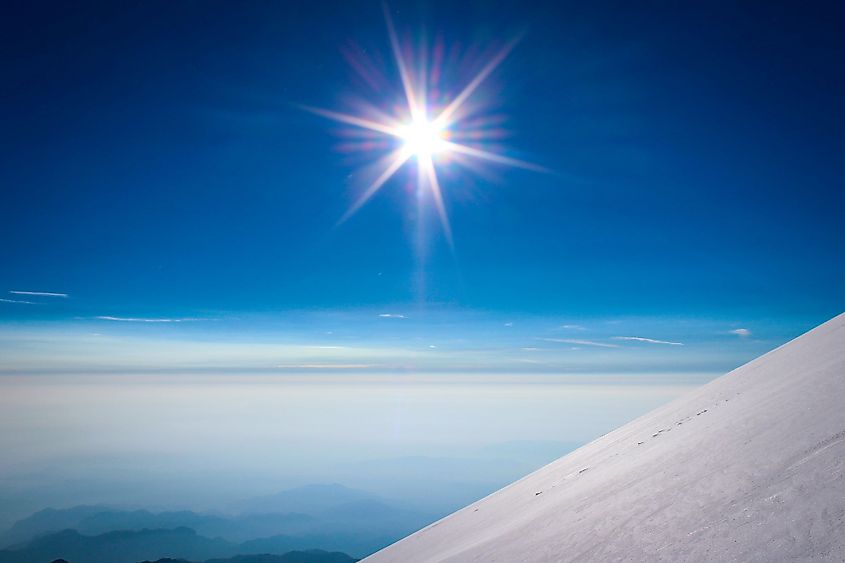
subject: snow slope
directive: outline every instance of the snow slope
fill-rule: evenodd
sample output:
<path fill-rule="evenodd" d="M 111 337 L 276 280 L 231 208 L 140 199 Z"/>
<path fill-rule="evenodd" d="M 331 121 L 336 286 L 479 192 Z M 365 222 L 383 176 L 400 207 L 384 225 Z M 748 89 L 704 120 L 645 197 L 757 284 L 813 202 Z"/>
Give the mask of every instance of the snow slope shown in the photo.
<path fill-rule="evenodd" d="M 790 559 L 845 560 L 845 317 L 844 313 L 783 346 L 602 437 L 518 481 L 367 558 L 367 563 L 434 561 L 514 562 L 519 561 L 766 561 Z"/>

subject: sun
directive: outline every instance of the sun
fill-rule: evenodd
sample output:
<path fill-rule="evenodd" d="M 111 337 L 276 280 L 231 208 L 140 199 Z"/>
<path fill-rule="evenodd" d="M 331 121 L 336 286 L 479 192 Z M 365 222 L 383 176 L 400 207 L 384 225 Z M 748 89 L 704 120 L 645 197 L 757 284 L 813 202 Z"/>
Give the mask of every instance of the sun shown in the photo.
<path fill-rule="evenodd" d="M 402 50 L 393 23 L 385 5 L 385 16 L 394 58 L 404 94 L 404 110 L 397 115 L 385 109 L 397 105 L 386 100 L 382 107 L 369 105 L 358 115 L 311 107 L 303 107 L 308 111 L 394 141 L 395 147 L 379 157 L 376 175 L 338 222 L 343 222 L 353 215 L 372 197 L 408 162 L 413 159 L 417 169 L 417 190 L 419 194 L 429 194 L 439 216 L 448 242 L 452 245 L 451 229 L 437 172 L 437 168 L 455 163 L 475 167 L 470 161 L 483 161 L 544 172 L 549 172 L 545 168 L 489 150 L 483 143 L 499 139 L 501 131 L 493 129 L 486 130 L 477 126 L 479 115 L 478 108 L 469 108 L 467 102 L 516 45 L 516 39 L 507 43 L 450 99 L 440 96 L 442 104 L 432 105 L 430 74 L 442 75 L 443 68 L 427 68 L 424 63 L 415 68 L 409 61 L 414 58 Z M 369 141 L 362 145 L 372 152 L 376 144 Z M 441 85 L 441 90 L 448 90 L 447 85 Z M 423 56 L 418 58 L 422 61 L 429 59 Z M 426 198 L 418 198 L 419 203 Z"/>
<path fill-rule="evenodd" d="M 446 130 L 437 122 L 421 117 L 400 128 L 399 135 L 403 142 L 403 149 L 406 153 L 419 159 L 427 159 L 440 152 L 448 150 L 448 145 L 446 141 Z"/>

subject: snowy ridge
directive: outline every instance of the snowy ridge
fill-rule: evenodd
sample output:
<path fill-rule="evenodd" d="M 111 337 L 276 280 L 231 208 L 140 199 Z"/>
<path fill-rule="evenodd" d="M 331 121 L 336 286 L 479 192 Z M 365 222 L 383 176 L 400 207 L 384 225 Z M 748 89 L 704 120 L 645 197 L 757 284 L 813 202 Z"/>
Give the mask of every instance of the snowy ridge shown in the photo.
<path fill-rule="evenodd" d="M 367 558 L 366 562 L 463 561 L 707 561 L 800 559 L 845 560 L 845 313 L 708 384 L 609 433 L 512 484 Z"/>

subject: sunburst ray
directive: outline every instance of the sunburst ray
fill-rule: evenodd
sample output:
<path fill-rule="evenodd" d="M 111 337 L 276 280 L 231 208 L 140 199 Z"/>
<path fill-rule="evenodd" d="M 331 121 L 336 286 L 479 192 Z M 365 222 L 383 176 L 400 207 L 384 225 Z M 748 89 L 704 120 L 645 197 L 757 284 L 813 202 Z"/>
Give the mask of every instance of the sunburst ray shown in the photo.
<path fill-rule="evenodd" d="M 494 140 L 500 131 L 478 127 L 477 111 L 477 107 L 467 110 L 467 102 L 507 57 L 518 42 L 518 38 L 507 42 L 463 87 L 434 117 L 429 100 L 428 84 L 430 72 L 440 75 L 442 68 L 429 69 L 425 49 L 421 49 L 416 57 L 412 51 L 404 51 L 391 15 L 385 4 L 384 13 L 391 51 L 399 76 L 405 101 L 405 110 L 398 116 L 372 105 L 370 111 L 363 107 L 361 116 L 325 109 L 303 106 L 310 112 L 353 127 L 378 133 L 398 145 L 379 159 L 375 168 L 377 174 L 338 221 L 342 224 L 356 213 L 412 158 L 416 161 L 418 201 L 422 204 L 429 194 L 438 215 L 447 241 L 452 245 L 452 233 L 443 190 L 438 177 L 437 168 L 451 163 L 464 164 L 468 161 L 487 162 L 541 172 L 549 172 L 544 167 L 490 150 L 484 145 L 485 141 Z M 459 142 L 462 136 L 472 140 L 472 146 Z"/>

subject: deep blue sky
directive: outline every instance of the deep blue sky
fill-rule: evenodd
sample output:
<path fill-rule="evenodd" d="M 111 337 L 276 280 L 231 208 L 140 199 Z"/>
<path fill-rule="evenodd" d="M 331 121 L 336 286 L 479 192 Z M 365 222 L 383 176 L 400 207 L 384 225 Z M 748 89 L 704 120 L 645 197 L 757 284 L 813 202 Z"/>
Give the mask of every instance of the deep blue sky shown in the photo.
<path fill-rule="evenodd" d="M 188 315 L 211 311 L 245 312 L 390 307 L 426 303 L 513 315 L 678 315 L 740 318 L 797 315 L 821 321 L 840 312 L 845 301 L 845 206 L 843 17 L 836 3 L 712 2 L 688 3 L 390 2 L 398 28 L 440 33 L 449 44 L 485 49 L 525 30 L 523 41 L 492 77 L 498 114 L 507 115 L 508 147 L 558 173 L 547 175 L 499 167 L 490 178 L 462 174 L 443 184 L 457 248 L 454 257 L 433 223 L 424 262 L 415 250 L 414 201 L 398 181 L 389 184 L 348 223 L 333 227 L 352 199 L 349 182 L 357 163 L 337 151 L 337 126 L 302 110 L 297 104 L 343 109 L 344 97 L 362 91 L 342 52 L 362 48 L 390 60 L 384 21 L 379 2 L 154 2 L 88 3 L 6 2 L 1 20 L 3 78 L 0 231 L 3 248 L 0 289 L 65 292 L 72 298 L 43 308 L 0 302 L 1 318 Z"/>
<path fill-rule="evenodd" d="M 344 129 L 302 106 L 350 111 L 355 95 L 388 108 L 402 102 L 380 1 L 4 1 L 0 13 L 0 452 L 0 524 L 47 506 L 94 504 L 216 509 L 222 502 L 315 481 L 340 482 L 444 510 L 504 484 L 547 458 L 549 440 L 571 447 L 597 436 L 694 386 L 739 366 L 841 312 L 845 303 L 845 109 L 845 18 L 834 2 L 551 2 L 472 0 L 390 2 L 390 11 L 403 38 L 440 37 L 460 63 L 443 69 L 457 92 L 489 54 L 517 35 L 523 38 L 477 94 L 490 105 L 482 116 L 505 119 L 507 154 L 548 167 L 552 174 L 488 165 L 482 175 L 443 168 L 443 189 L 454 235 L 454 253 L 429 207 L 422 218 L 403 172 L 348 221 L 335 226 L 360 189 L 361 167 L 379 155 L 342 152 Z M 374 59 L 392 85 L 374 92 L 351 67 L 349 60 Z"/>

